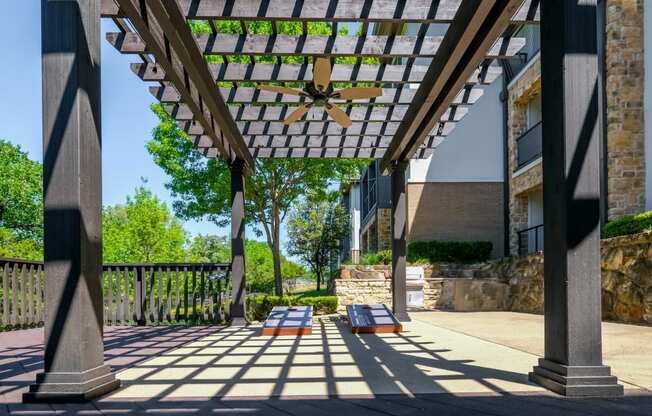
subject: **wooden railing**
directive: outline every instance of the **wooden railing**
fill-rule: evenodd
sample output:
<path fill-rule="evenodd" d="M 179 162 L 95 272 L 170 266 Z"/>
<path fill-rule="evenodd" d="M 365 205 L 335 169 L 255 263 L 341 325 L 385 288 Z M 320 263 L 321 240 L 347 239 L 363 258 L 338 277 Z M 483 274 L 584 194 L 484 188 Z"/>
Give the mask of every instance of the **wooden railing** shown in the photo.
<path fill-rule="evenodd" d="M 169 323 L 217 323 L 227 320 L 230 303 L 230 265 L 210 263 L 204 264 L 178 264 L 104 264 L 103 272 L 104 321 L 106 325 L 139 325 Z M 43 263 L 11 259 L 0 259 L 0 274 L 2 281 L 0 296 L 0 325 L 6 328 L 32 326 L 42 324 L 45 316 L 44 276 Z"/>
<path fill-rule="evenodd" d="M 2 289 L 0 306 L 2 310 L 0 316 L 2 327 L 18 327 L 38 324 L 44 321 L 44 290 L 43 263 L 5 259 L 0 259 L 0 274 L 2 278 Z"/>

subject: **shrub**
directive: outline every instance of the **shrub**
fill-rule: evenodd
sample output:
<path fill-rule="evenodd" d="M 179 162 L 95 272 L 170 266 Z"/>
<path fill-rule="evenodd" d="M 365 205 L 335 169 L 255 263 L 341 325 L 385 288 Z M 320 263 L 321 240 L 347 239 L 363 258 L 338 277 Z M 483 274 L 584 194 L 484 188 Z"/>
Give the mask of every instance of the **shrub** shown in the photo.
<path fill-rule="evenodd" d="M 392 251 L 390 250 L 382 250 L 377 252 L 377 256 L 379 264 L 388 265 L 392 263 Z"/>
<path fill-rule="evenodd" d="M 631 216 L 623 217 L 608 223 L 602 228 L 602 238 L 610 238 L 625 235 L 640 233 L 640 232 L 652 230 L 652 211 L 647 211 L 647 212 Z"/>
<path fill-rule="evenodd" d="M 493 243 L 485 241 L 417 241 L 409 244 L 407 258 L 408 262 L 413 263 L 455 262 L 465 263 L 485 261 L 489 259 L 493 248 Z"/>
<path fill-rule="evenodd" d="M 378 257 L 376 252 L 367 252 L 360 257 L 359 264 L 362 265 L 375 265 L 379 264 L 379 262 Z"/>
<path fill-rule="evenodd" d="M 336 313 L 337 309 L 338 301 L 336 296 L 289 296 L 255 295 L 247 298 L 247 315 L 249 320 L 264 321 L 274 306 L 312 306 L 314 315 Z"/>
<path fill-rule="evenodd" d="M 359 264 L 364 265 L 387 265 L 391 264 L 392 258 L 392 250 L 382 250 L 377 252 L 368 252 L 361 256 Z"/>
<path fill-rule="evenodd" d="M 329 314 L 333 314 L 337 312 L 338 300 L 336 296 L 318 296 L 314 297 L 309 297 L 297 298 L 296 305 L 303 306 L 313 306 L 313 313 L 317 315 Z"/>

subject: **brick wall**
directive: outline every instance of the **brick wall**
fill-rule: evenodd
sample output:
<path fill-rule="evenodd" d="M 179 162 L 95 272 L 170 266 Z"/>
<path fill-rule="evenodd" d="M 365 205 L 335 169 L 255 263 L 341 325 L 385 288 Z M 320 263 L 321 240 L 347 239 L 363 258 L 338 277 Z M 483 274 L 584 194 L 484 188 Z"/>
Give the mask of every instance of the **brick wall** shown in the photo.
<path fill-rule="evenodd" d="M 503 254 L 504 229 L 503 224 L 503 184 L 498 182 L 468 182 L 463 183 L 411 183 L 407 185 L 408 215 L 408 241 L 443 240 L 479 240 L 490 241 L 494 244 L 493 256 L 500 258 Z"/>

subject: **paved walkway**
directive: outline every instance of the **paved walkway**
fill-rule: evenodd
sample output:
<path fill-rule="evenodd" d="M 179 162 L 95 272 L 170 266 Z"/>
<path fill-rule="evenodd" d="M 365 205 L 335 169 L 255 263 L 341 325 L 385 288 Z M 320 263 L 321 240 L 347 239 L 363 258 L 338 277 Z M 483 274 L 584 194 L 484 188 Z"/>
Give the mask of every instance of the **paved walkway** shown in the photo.
<path fill-rule="evenodd" d="M 501 312 L 461 313 L 440 311 L 415 313 L 411 316 L 418 321 L 467 335 L 540 356 L 544 355 L 544 327 L 543 316 L 523 313 Z M 605 364 L 612 367 L 612 371 L 623 382 L 627 383 L 632 387 L 639 387 L 652 391 L 652 327 L 604 322 L 602 326 L 603 340 L 603 355 Z"/>
<path fill-rule="evenodd" d="M 107 361 L 118 370 L 124 387 L 108 396 L 83 406 L 27 406 L 19 403 L 20 396 L 41 366 L 42 330 L 31 330 L 0 334 L 0 403 L 0 414 L 99 414 L 222 414 L 301 415 L 417 415 L 435 413 L 443 415 L 540 415 L 558 414 L 581 415 L 621 414 L 652 415 L 652 395 L 631 385 L 627 385 L 627 397 L 616 400 L 569 400 L 550 393 L 528 382 L 526 374 L 537 360 L 534 354 L 445 328 L 432 320 L 439 317 L 435 314 L 413 314 L 415 320 L 407 325 L 403 334 L 353 335 L 342 321 L 327 318 L 316 320 L 313 335 L 301 337 L 259 337 L 259 327 L 239 328 L 200 327 L 108 328 L 105 341 Z"/>

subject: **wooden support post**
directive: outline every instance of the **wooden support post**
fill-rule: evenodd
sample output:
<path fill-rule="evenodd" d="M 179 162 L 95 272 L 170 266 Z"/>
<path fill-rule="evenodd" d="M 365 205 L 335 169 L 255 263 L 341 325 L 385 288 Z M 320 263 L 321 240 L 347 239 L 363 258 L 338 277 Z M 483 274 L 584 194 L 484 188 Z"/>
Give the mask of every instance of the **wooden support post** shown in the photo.
<path fill-rule="evenodd" d="M 146 297 L 147 289 L 145 269 L 142 267 L 138 267 L 136 270 L 136 285 L 134 295 L 135 309 L 138 317 L 137 321 L 137 325 L 141 326 L 145 326 L 147 318 L 146 313 Z"/>
<path fill-rule="evenodd" d="M 391 227 L 392 239 L 392 290 L 393 312 L 396 317 L 399 321 L 410 321 L 407 311 L 406 265 L 407 205 L 405 187 L 405 173 L 409 162 L 398 162 L 392 172 L 391 179 L 392 207 Z"/>
<path fill-rule="evenodd" d="M 530 374 L 530 379 L 555 392 L 569 396 L 618 396 L 623 394 L 623 388 L 602 362 L 601 335 L 600 204 L 600 131 L 603 127 L 599 105 L 599 77 L 596 29 L 596 1 L 550 1 L 542 1 L 541 38 L 543 132 L 544 236 L 545 261 L 544 269 L 545 356 Z"/>
<path fill-rule="evenodd" d="M 74 0 L 64 1 L 42 0 L 43 129 L 44 145 L 44 247 L 46 316 L 45 331 L 44 372 L 37 375 L 36 382 L 23 397 L 25 402 L 83 401 L 106 393 L 118 387 L 120 383 L 104 362 L 103 337 L 102 255 L 101 222 L 100 37 L 100 0 Z"/>
<path fill-rule="evenodd" d="M 231 272 L 232 294 L 230 315 L 231 325 L 242 325 L 246 324 L 245 314 L 246 308 L 245 263 L 245 212 L 244 195 L 245 191 L 244 180 L 244 162 L 240 160 L 236 160 L 230 165 L 231 175 L 232 216 L 231 225 L 231 249 L 232 267 Z"/>

